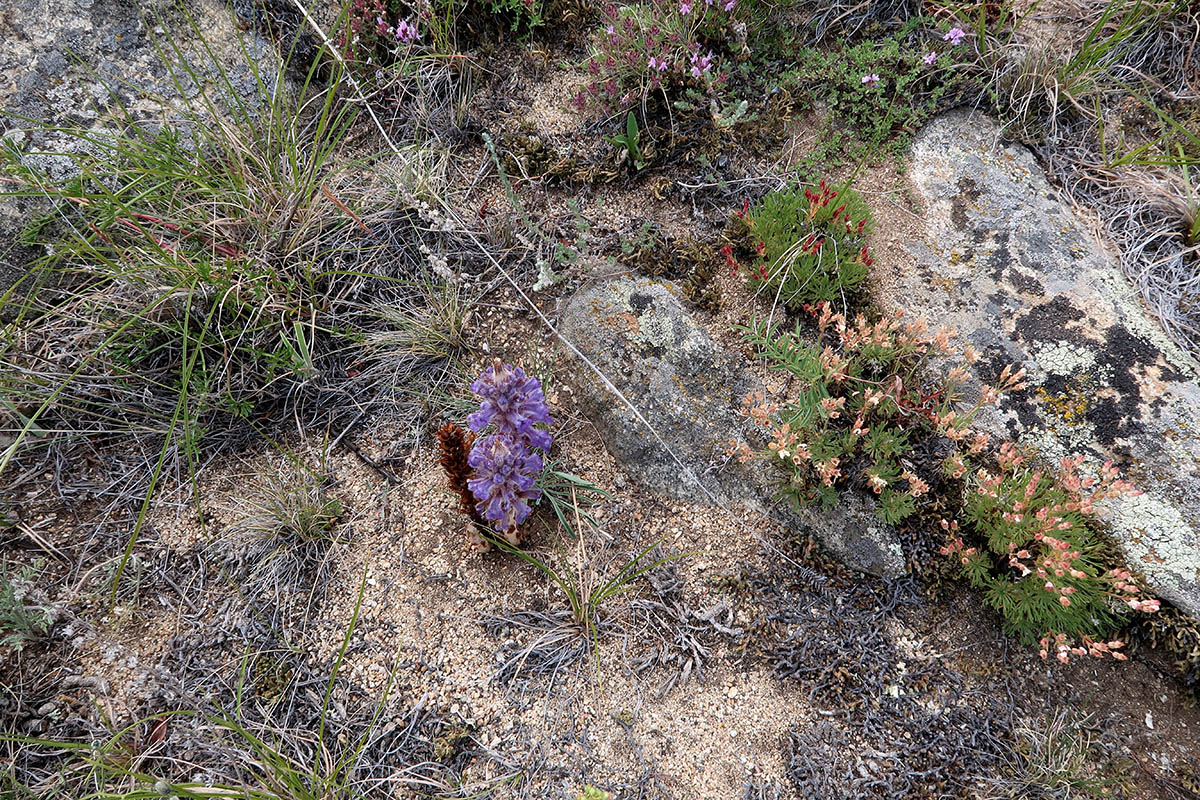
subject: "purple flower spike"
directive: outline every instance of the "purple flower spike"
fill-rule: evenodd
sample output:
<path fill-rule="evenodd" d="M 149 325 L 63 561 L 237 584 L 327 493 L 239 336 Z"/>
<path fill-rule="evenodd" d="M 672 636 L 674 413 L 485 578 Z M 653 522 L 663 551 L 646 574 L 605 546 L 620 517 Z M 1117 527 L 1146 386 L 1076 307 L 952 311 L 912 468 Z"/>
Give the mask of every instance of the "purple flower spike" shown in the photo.
<path fill-rule="evenodd" d="M 540 382 L 537 378 L 527 377 L 521 368 L 503 364 L 497 359 L 471 386 L 471 391 L 482 398 L 479 410 L 468 417 L 468 428 L 477 433 L 482 432 L 488 425 L 494 423 L 498 434 L 525 439 L 528 446 L 548 450 L 553 440 L 548 432 L 533 427 L 537 423 L 554 424 L 549 414 Z"/>
<path fill-rule="evenodd" d="M 529 503 L 538 499 L 542 493 L 533 485 L 543 468 L 543 460 L 533 449 L 549 450 L 554 438 L 546 431 L 533 426 L 540 424 L 552 424 L 539 379 L 526 376 L 523 370 L 496 359 L 469 388 L 481 398 L 480 409 L 468 417 L 468 427 L 478 434 L 490 426 L 495 429 L 491 435 L 477 439 L 468 458 L 473 474 L 467 485 L 478 502 L 476 508 L 483 517 L 493 522 L 498 531 L 506 534 L 512 531 L 532 513 Z"/>
<path fill-rule="evenodd" d="M 468 458 L 474 477 L 468 481 L 468 487 L 478 500 L 477 509 L 484 518 L 492 521 L 500 532 L 510 531 L 527 519 L 531 512 L 530 502 L 537 500 L 542 493 L 533 485 L 543 466 L 542 459 L 537 454 L 529 452 L 522 441 L 499 433 L 477 440 Z"/>

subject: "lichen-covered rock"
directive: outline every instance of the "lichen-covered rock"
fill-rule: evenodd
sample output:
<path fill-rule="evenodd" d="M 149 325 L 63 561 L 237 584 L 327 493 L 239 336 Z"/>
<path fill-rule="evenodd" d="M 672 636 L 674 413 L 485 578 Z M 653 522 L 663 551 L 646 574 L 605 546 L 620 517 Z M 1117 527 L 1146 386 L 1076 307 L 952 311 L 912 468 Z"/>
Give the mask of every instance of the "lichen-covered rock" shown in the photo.
<path fill-rule="evenodd" d="M 261 107 L 260 79 L 270 93 L 280 60 L 276 47 L 251 31 L 243 31 L 228 5 L 220 0 L 200 0 L 186 4 L 186 16 L 172 0 L 13 0 L 8 10 L 0 10 L 0 35 L 6 45 L 0 53 L 0 109 L 13 116 L 0 115 L 0 136 L 26 152 L 26 160 L 37 164 L 50 160 L 31 151 L 71 151 L 81 145 L 77 138 L 52 130 L 53 126 L 102 129 L 122 125 L 125 113 L 142 122 L 161 122 L 177 118 L 172 104 L 205 92 L 218 98 L 232 92 L 226 101 L 244 104 L 253 109 Z M 54 177 L 71 177 L 76 171 L 70 159 L 59 159 L 46 165 Z M 163 59 L 164 52 L 172 63 L 186 59 L 193 73 Z"/>
<path fill-rule="evenodd" d="M 977 115 L 955 113 L 932 122 L 914 144 L 911 179 L 922 200 L 925 235 L 910 245 L 917 268 L 895 276 L 881 300 L 953 328 L 984 355 L 977 366 L 978 378 L 992 381 L 1005 363 L 1022 363 L 1030 375 L 1028 389 L 1005 398 L 997 411 L 980 420 L 992 432 L 1033 447 L 1049 461 L 1081 452 L 1093 464 L 1112 458 L 1144 494 L 1111 503 L 1109 519 L 1116 544 L 1157 593 L 1194 616 L 1200 616 L 1200 390 L 1197 363 L 1174 345 L 1142 307 L 1129 283 L 1073 213 L 1057 200 L 1031 153 L 1019 146 L 1003 146 L 995 124 Z"/>
<path fill-rule="evenodd" d="M 566 372 L 576 391 L 582 409 L 597 428 L 608 449 L 634 479 L 654 492 L 683 501 L 715 505 L 742 503 L 801 533 L 811 535 L 854 569 L 890 577 L 904 572 L 903 558 L 895 532 L 876 517 L 870 499 L 849 497 L 832 510 L 813 508 L 797 511 L 771 502 L 770 477 L 761 464 L 742 464 L 726 454 L 730 440 L 744 441 L 748 425 L 740 410 L 744 395 L 758 387 L 752 377 L 708 336 L 681 304 L 674 284 L 626 277 L 602 282 L 580 291 L 567 305 L 559 329 L 639 411 L 649 427 L 583 363 Z"/>
<path fill-rule="evenodd" d="M 206 93 L 211 98 L 257 111 L 273 88 L 280 61 L 276 47 L 252 31 L 242 31 L 229 6 L 221 0 L 199 0 L 186 4 L 187 15 L 171 0 L 13 0 L 0 10 L 0 145 L 19 151 L 22 163 L 43 172 L 58 185 L 78 175 L 79 167 L 72 155 L 91 147 L 86 139 L 68 132 L 75 128 L 100 134 L 125 126 L 127 115 L 150 131 L 166 123 L 181 125 L 185 122 L 174 105 Z M 0 201 L 0 295 L 26 276 L 27 267 L 42 251 L 19 243 L 20 231 L 29 221 L 52 210 L 51 201 L 27 198 Z M 191 73 L 175 62 L 187 60 Z"/>

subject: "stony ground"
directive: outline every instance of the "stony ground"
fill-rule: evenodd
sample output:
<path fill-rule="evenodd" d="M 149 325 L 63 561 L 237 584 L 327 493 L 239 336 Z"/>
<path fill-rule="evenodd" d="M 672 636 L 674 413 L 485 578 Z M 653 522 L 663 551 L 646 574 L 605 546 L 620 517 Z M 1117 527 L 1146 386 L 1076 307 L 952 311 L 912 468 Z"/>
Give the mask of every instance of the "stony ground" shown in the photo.
<path fill-rule="evenodd" d="M 565 797 L 591 783 L 622 797 L 836 797 L 916 796 L 938 784 L 955 796 L 1022 796 L 1017 753 L 1055 726 L 1074 725 L 1096 774 L 1118 776 L 1129 797 L 1164 798 L 1195 763 L 1194 739 L 1200 718 L 1193 701 L 1149 651 L 1131 663 L 1047 664 L 1005 638 L 974 598 L 951 588 L 927 597 L 909 580 L 887 584 L 846 573 L 753 511 L 730 516 L 706 506 L 665 501 L 636 487 L 615 465 L 561 383 L 550 379 L 550 401 L 560 424 L 556 457 L 612 495 L 594 509 L 600 527 L 570 541 L 544 512 L 535 518 L 526 546 L 583 583 L 608 575 L 648 544 L 689 556 L 655 571 L 600 610 L 596 650 L 568 612 L 563 593 L 535 569 L 505 554 L 470 549 L 463 519 L 428 446 L 398 458 L 366 432 L 352 451 L 325 452 L 319 439 L 296 440 L 214 463 L 200 485 L 197 502 L 163 496 L 142 551 L 137 597 L 96 619 L 80 608 L 47 649 L 30 650 L 23 672 L 48 655 L 63 665 L 44 678 L 53 686 L 69 674 L 99 681 L 54 696 L 24 723 L 32 733 L 55 725 L 95 701 L 113 725 L 153 712 L 241 696 L 246 718 L 264 726 L 300 724 L 329 670 L 339 665 L 334 707 L 348 729 L 380 734 L 422 720 L 430 763 L 387 764 L 388 777 L 456 796 Z M 257 553 L 240 523 L 278 475 L 303 480 L 297 461 L 316 471 L 343 511 L 326 550 L 308 556 Z M 493 322 L 480 324 L 492 351 L 516 361 L 554 363 L 557 351 L 533 323 L 513 321 L 499 300 Z M 172 721 L 164 748 L 203 734 Z M 927 785 L 909 776 L 940 769 Z M 51 525 L 53 542 L 66 531 Z"/>
<path fill-rule="evenodd" d="M 959 586 L 867 577 L 842 568 L 811 540 L 776 525 L 757 507 L 671 500 L 647 490 L 615 461 L 579 404 L 567 352 L 521 296 L 491 275 L 459 275 L 465 294 L 489 288 L 468 314 L 461 352 L 464 379 L 496 356 L 542 375 L 556 423 L 554 459 L 605 492 L 574 537 L 543 507 L 529 524 L 523 547 L 557 569 L 571 587 L 595 588 L 643 551 L 679 557 L 648 572 L 598 609 L 592 631 L 571 614 L 563 588 L 514 555 L 474 548 L 437 460 L 432 432 L 444 421 L 461 421 L 466 384 L 451 387 L 460 402 L 429 410 L 411 432 L 409 418 L 374 412 L 351 432 L 306 430 L 214 456 L 195 483 L 180 479 L 159 490 L 113 606 L 107 592 L 120 552 L 86 561 L 74 549 L 101 523 L 119 529 L 98 504 L 33 492 L 18 527 L 6 529 L 0 547 L 20 560 L 45 559 L 44 597 L 59 616 L 48 637 L 2 659 L 0 768 L 47 788 L 65 763 L 63 749 L 34 739 L 112 742 L 102 761 L 158 779 L 261 784 L 269 761 L 215 720 L 232 719 L 297 763 L 329 765 L 347 753 L 365 797 L 574 798 L 589 784 L 620 798 L 1082 797 L 1089 780 L 1126 799 L 1200 798 L 1200 710 L 1163 655 L 1144 645 L 1130 662 L 1045 662 L 1001 633 L 1000 620 Z M 610 169 L 611 154 L 568 103 L 580 72 L 520 50 L 513 73 L 488 80 L 475 102 L 515 161 L 516 195 L 559 239 L 579 241 L 574 201 L 590 224 L 594 246 L 555 288 L 534 295 L 538 313 L 556 325 L 572 293 L 603 277 L 641 273 L 638 257 L 619 248 L 649 221 L 660 236 L 712 241 L 743 198 L 776 186 L 814 143 L 814 120 L 803 116 L 769 132 L 765 156 L 737 152 L 713 182 L 689 165 L 645 179 L 571 183 L 520 175 L 544 161 L 517 152 L 522 135 L 567 151 L 582 165 Z M 924 212 L 902 162 L 887 160 L 857 177 L 877 216 L 875 293 L 886 300 L 903 291 Z M 480 143 L 466 143 L 456 155 L 451 182 L 491 247 L 516 249 L 514 208 Z M 722 301 L 693 312 L 709 336 L 770 387 L 780 382 L 755 361 L 731 326 L 774 309 L 719 268 L 710 281 Z M 280 543 L 255 534 L 262 504 L 298 488 L 336 509 L 327 537 Z M 527 285 L 535 276 L 524 262 L 514 273 Z M 273 798 L 352 796 L 314 791 Z"/>

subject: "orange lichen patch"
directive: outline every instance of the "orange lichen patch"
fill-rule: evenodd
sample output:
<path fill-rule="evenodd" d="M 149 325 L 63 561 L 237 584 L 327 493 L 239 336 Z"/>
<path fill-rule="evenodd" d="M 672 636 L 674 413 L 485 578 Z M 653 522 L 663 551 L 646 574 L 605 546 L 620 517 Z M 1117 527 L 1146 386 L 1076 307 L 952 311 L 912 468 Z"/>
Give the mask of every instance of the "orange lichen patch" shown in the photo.
<path fill-rule="evenodd" d="M 1159 363 L 1145 366 L 1141 374 L 1134 377 L 1137 382 L 1139 394 L 1143 402 L 1149 404 L 1171 393 L 1171 387 L 1169 382 L 1163 379 L 1164 371 L 1171 371 L 1160 356 Z"/>
<path fill-rule="evenodd" d="M 638 318 L 635 314 L 628 312 L 623 312 L 606 316 L 603 321 L 614 328 L 620 328 L 630 335 L 637 335 L 640 331 L 640 322 Z"/>

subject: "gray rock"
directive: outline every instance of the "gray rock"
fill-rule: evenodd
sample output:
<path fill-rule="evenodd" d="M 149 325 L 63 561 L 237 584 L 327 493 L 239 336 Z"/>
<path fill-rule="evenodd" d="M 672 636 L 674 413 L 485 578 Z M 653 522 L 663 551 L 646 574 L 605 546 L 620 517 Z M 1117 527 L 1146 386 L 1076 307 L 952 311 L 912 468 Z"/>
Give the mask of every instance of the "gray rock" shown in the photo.
<path fill-rule="evenodd" d="M 190 20 L 173 0 L 16 0 L 0 11 L 0 35 L 6 45 L 0 53 L 0 107 L 6 114 L 3 121 L 4 136 L 25 148 L 32 142 L 40 149 L 69 140 L 38 128 L 37 122 L 66 127 L 102 127 L 104 123 L 119 120 L 121 106 L 136 119 L 162 118 L 171 114 L 170 102 L 191 98 L 203 88 L 211 91 L 228 83 L 241 102 L 257 102 L 258 91 L 247 53 L 269 88 L 280 62 L 273 45 L 250 31 L 240 32 L 230 9 L 222 0 L 199 0 L 185 5 Z M 186 59 L 204 85 L 199 87 L 186 72 L 163 61 L 162 52 L 170 54 L 170 62 Z"/>
<path fill-rule="evenodd" d="M 799 512 L 771 502 L 771 476 L 763 464 L 742 464 L 726 454 L 730 441 L 745 442 L 750 425 L 740 412 L 743 397 L 760 387 L 732 356 L 718 347 L 682 306 L 675 284 L 627 277 L 601 282 L 578 292 L 568 303 L 561 321 L 561 331 L 639 411 L 649 427 L 583 363 L 568 371 L 583 412 L 595 425 L 607 447 L 630 477 L 654 492 L 679 500 L 719 506 L 742 504 L 822 543 L 853 569 L 891 577 L 905 572 L 903 558 L 895 532 L 877 519 L 870 498 L 847 497 L 835 509 L 804 509 Z"/>
<path fill-rule="evenodd" d="M 1094 466 L 1111 457 L 1144 494 L 1108 504 L 1108 520 L 1116 544 L 1157 593 L 1195 617 L 1200 613 L 1200 366 L 1173 344 L 1147 313 L 1127 280 L 1071 211 L 1057 200 L 1031 153 L 1019 146 L 1001 145 L 997 126 L 981 116 L 957 113 L 933 121 L 915 142 L 910 176 L 924 207 L 925 236 L 910 244 L 917 268 L 898 275 L 881 300 L 955 329 L 984 354 L 976 368 L 977 378 L 993 381 L 1005 363 L 1022 363 L 1030 375 L 1028 390 L 1011 395 L 980 424 L 993 433 L 1033 447 L 1051 462 L 1080 452 Z"/>
<path fill-rule="evenodd" d="M 850 490 L 842 493 L 837 504 L 830 508 L 812 506 L 796 509 L 789 507 L 778 508 L 772 517 L 792 530 L 811 536 L 839 558 L 843 564 L 863 572 L 889 578 L 899 577 L 907 572 L 903 551 L 895 528 L 880 520 L 874 498 L 865 492 Z"/>
<path fill-rule="evenodd" d="M 171 0 L 15 0 L 0 11 L 0 145 L 15 149 L 24 164 L 44 172 L 57 186 L 79 174 L 73 155 L 91 147 L 85 139 L 56 128 L 81 129 L 101 135 L 131 120 L 153 132 L 166 123 L 186 128 L 187 120 L 173 105 L 196 97 L 202 89 L 228 108 L 233 101 L 255 111 L 263 106 L 252 63 L 270 93 L 280 62 L 275 46 L 250 31 L 239 31 L 229 7 L 220 0 L 200 0 L 185 4 L 190 21 Z M 43 250 L 19 244 L 20 232 L 31 219 L 53 211 L 53 197 L 0 200 L 0 295 L 27 277 L 27 268 Z M 177 62 L 185 59 L 204 86 L 199 86 Z M 171 53 L 169 66 L 161 53 Z"/>

